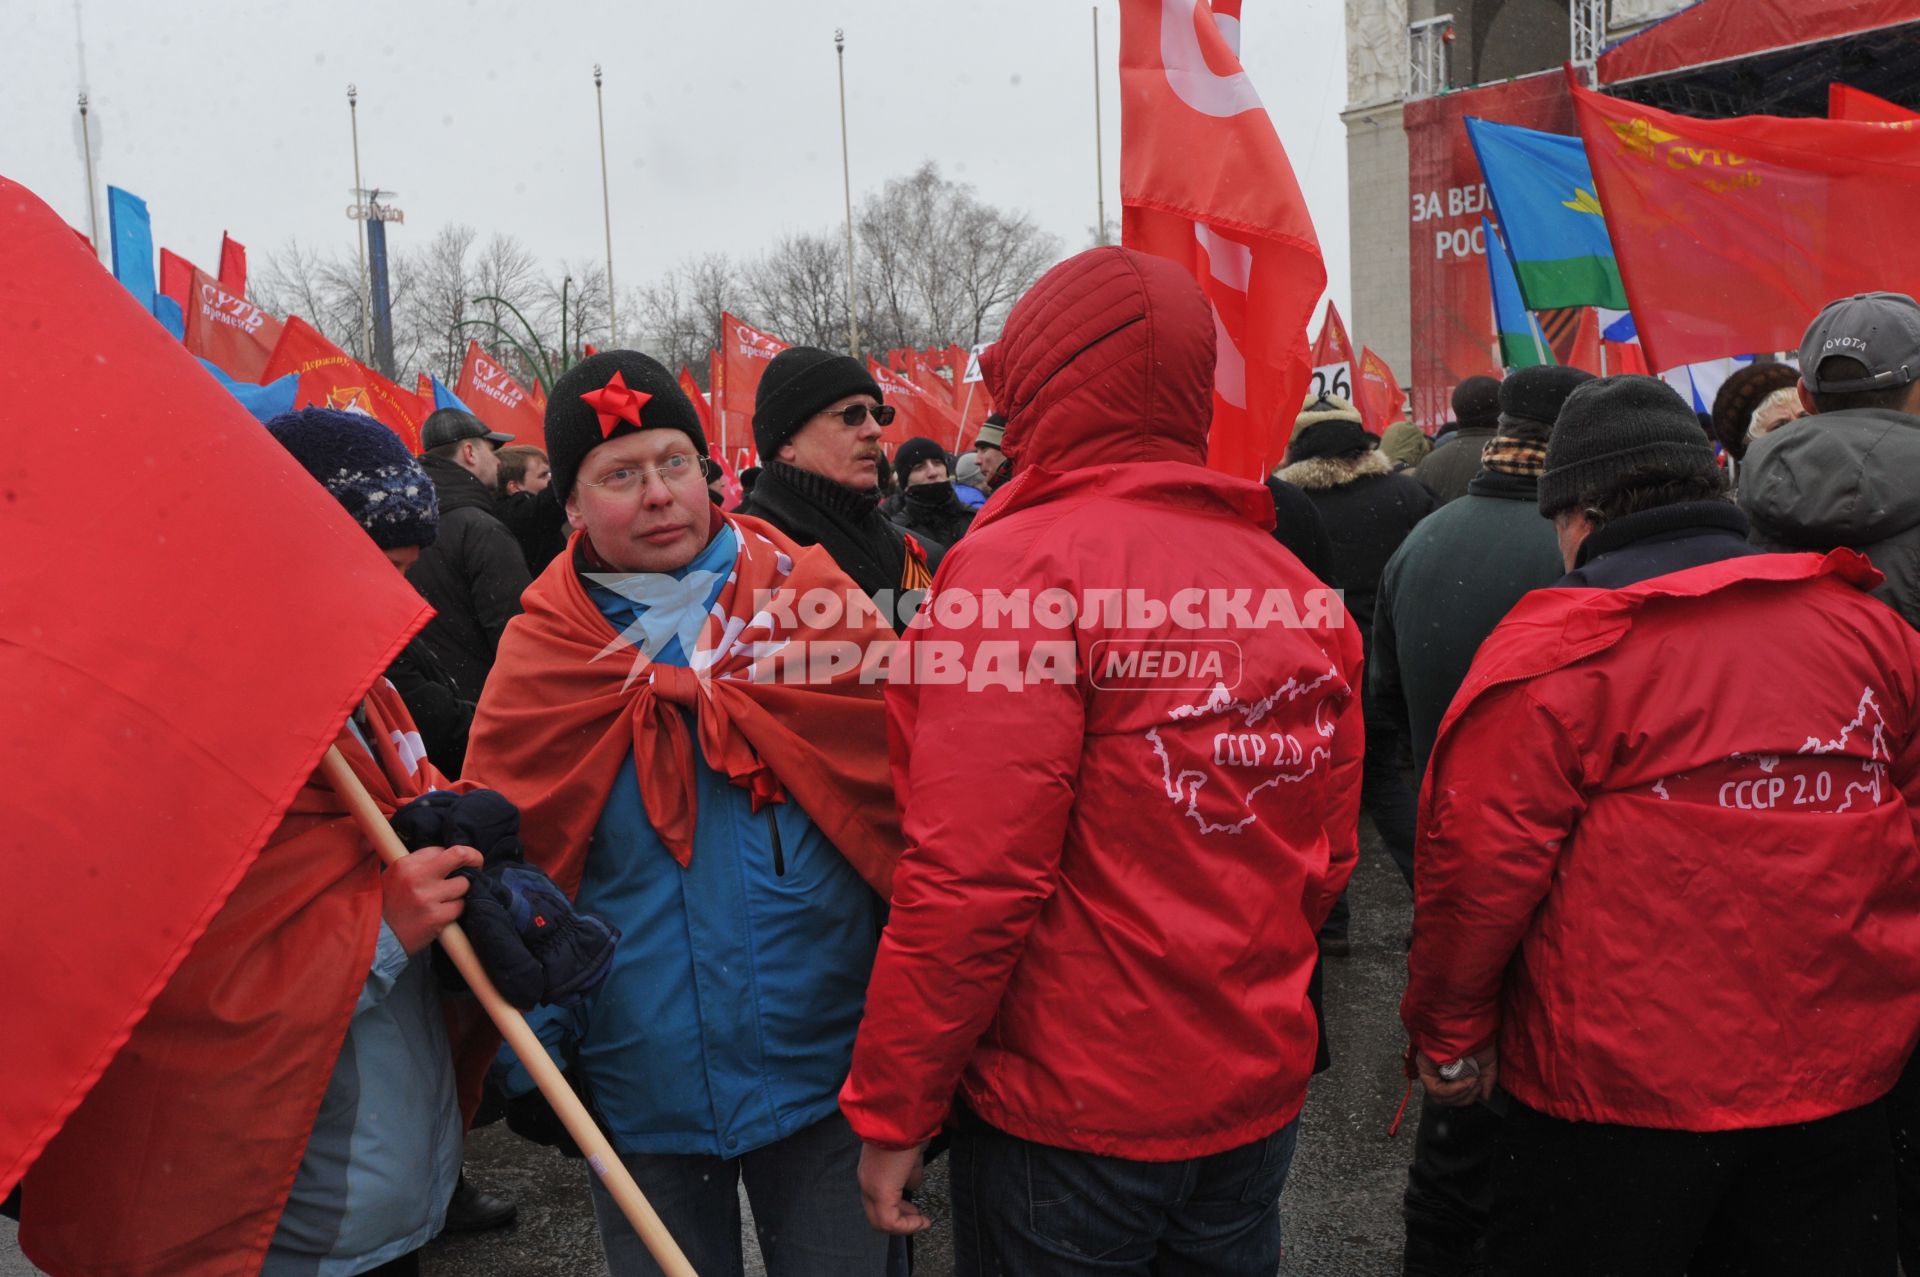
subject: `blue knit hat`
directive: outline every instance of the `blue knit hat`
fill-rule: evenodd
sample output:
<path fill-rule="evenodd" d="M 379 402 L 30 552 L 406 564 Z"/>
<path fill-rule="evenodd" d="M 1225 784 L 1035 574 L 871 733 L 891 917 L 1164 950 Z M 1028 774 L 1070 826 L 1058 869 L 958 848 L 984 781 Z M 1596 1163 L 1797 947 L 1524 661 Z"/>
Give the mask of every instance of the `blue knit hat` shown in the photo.
<path fill-rule="evenodd" d="M 360 414 L 313 407 L 278 416 L 267 422 L 267 430 L 347 511 L 382 549 L 430 545 L 436 538 L 439 518 L 434 486 L 399 437 L 377 420 Z"/>

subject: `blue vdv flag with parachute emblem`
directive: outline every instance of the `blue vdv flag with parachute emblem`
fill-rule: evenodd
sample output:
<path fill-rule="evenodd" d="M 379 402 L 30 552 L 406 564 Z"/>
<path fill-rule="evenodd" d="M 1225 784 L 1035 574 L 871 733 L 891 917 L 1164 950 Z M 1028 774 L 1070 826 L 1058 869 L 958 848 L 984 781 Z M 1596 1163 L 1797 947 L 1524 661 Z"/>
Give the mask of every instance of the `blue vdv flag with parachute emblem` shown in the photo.
<path fill-rule="evenodd" d="M 1520 291 L 1531 311 L 1588 305 L 1624 311 L 1628 305 L 1584 146 L 1580 139 L 1472 118 L 1464 120 L 1513 261 Z"/>

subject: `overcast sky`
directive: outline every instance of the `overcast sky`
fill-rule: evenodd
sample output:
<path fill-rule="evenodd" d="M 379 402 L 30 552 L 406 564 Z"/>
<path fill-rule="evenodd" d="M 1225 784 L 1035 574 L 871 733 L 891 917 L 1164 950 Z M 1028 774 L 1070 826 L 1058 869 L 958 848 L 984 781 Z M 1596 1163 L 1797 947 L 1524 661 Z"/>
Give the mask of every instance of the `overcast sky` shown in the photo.
<path fill-rule="evenodd" d="M 604 65 L 616 283 L 639 285 L 687 256 L 713 251 L 752 256 L 782 232 L 828 227 L 841 219 L 842 199 L 833 28 L 847 30 L 848 105 L 854 198 L 929 159 L 994 203 L 1026 210 L 1070 252 L 1085 246 L 1096 220 L 1090 5 L 1082 0 L 703 0 L 699 1 L 330 0 L 282 4 L 168 0 L 81 0 L 86 82 L 99 123 L 100 219 L 108 182 L 148 200 L 157 241 L 214 270 L 223 228 L 259 256 L 291 239 L 351 252 L 355 234 L 344 214 L 354 177 L 346 84 L 357 83 L 363 180 L 396 191 L 406 225 L 389 229 L 396 250 L 421 245 L 449 221 L 514 234 L 547 263 L 604 255 L 592 64 Z M 1246 0 L 1242 56 L 1302 180 L 1324 248 L 1333 298 L 1349 312 L 1342 4 L 1337 0 Z M 83 75 L 73 0 L 13 0 L 0 20 L 10 66 L 0 85 L 0 173 L 28 185 L 83 231 L 88 216 L 75 106 Z M 1108 214 L 1118 219 L 1118 4 L 1099 4 Z"/>

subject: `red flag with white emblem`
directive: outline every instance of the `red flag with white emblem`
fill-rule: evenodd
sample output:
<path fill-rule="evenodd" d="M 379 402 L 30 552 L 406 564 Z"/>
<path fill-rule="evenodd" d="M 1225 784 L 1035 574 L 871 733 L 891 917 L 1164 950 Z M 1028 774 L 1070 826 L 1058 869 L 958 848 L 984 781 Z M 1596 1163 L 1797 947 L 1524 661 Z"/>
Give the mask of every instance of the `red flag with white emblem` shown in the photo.
<path fill-rule="evenodd" d="M 1267 111 L 1238 60 L 1238 4 L 1209 5 L 1205 0 L 1123 0 L 1121 50 L 1123 243 L 1177 261 L 1190 270 L 1213 304 L 1218 348 L 1209 465 L 1224 472 L 1258 480 L 1280 460 L 1311 375 L 1306 326 L 1326 284 L 1325 269 L 1306 202 Z"/>
<path fill-rule="evenodd" d="M 516 444 L 527 444 L 544 448 L 544 410 L 505 368 L 474 340 L 470 342 L 454 394 L 493 430 L 512 435 Z"/>

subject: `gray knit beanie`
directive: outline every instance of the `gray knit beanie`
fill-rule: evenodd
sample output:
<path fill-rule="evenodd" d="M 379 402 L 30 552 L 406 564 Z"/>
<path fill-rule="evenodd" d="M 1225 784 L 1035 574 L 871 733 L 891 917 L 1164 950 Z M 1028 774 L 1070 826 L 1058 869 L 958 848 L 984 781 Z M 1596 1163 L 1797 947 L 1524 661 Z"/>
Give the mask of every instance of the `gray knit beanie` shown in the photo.
<path fill-rule="evenodd" d="M 1678 479 L 1717 473 L 1713 450 L 1692 408 L 1665 382 L 1649 376 L 1623 375 L 1585 382 L 1572 390 L 1561 409 L 1548 442 L 1545 470 L 1540 479 L 1538 501 L 1541 514 L 1550 518 L 1585 501 L 1612 496 L 1631 476 L 1637 480 L 1653 475 Z"/>

